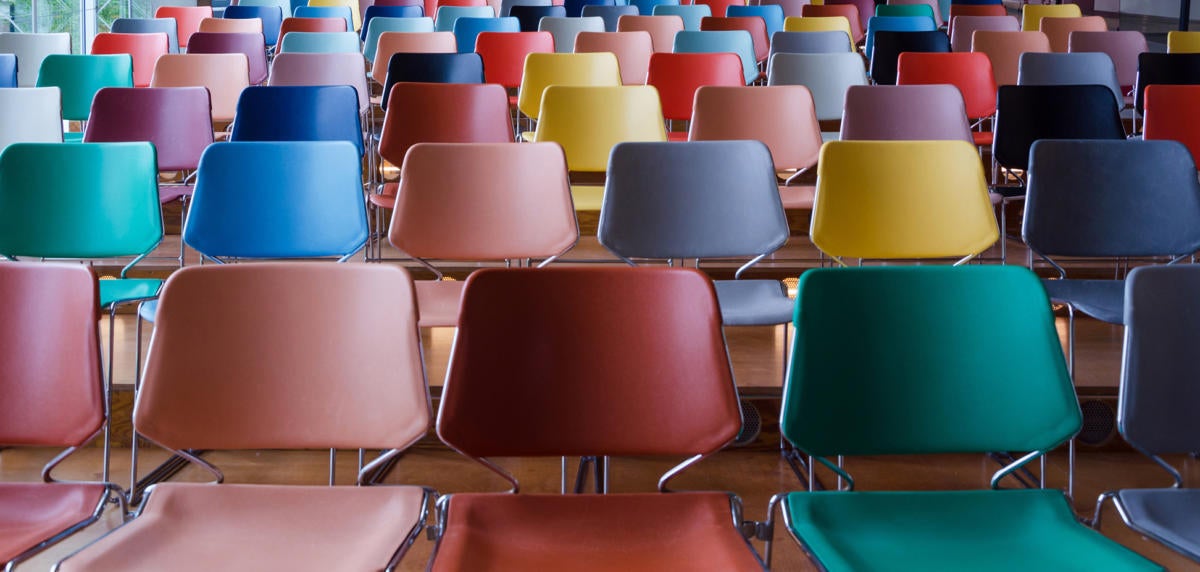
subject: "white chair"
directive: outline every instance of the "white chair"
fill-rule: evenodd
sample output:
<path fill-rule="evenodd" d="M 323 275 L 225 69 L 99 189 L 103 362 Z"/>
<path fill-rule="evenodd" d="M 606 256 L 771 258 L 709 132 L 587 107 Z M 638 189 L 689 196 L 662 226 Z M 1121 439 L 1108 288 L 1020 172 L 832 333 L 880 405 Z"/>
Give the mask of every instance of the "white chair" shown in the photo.
<path fill-rule="evenodd" d="M 61 94 L 58 87 L 43 87 L 39 88 L 0 88 L 0 151 L 11 143 L 22 142 L 63 142 L 63 134 L 61 112 Z"/>
<path fill-rule="evenodd" d="M 581 32 L 606 32 L 602 17 L 543 17 L 539 23 L 539 31 L 549 31 L 554 38 L 555 49 L 556 53 L 572 53 L 574 49 L 576 36 Z"/>
<path fill-rule="evenodd" d="M 18 87 L 32 87 L 36 86 L 37 77 L 42 63 L 46 56 L 53 54 L 71 54 L 71 36 L 67 33 L 0 33 L 0 53 L 11 53 L 16 55 L 18 60 Z"/>

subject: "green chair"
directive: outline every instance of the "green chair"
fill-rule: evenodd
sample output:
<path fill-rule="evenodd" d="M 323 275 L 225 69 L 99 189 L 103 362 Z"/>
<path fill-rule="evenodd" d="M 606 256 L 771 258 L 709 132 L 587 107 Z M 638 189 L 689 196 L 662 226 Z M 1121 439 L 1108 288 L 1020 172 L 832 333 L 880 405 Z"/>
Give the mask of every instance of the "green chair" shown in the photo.
<path fill-rule="evenodd" d="M 874 16 L 926 16 L 932 19 L 936 22 L 936 17 L 932 6 L 927 4 L 882 4 L 876 6 Z"/>
<path fill-rule="evenodd" d="M 37 77 L 37 87 L 59 86 L 62 99 L 62 118 L 67 121 L 85 121 L 89 118 L 92 101 L 96 92 L 105 87 L 134 87 L 132 56 L 127 54 L 97 55 L 51 54 L 43 60 Z M 66 141 L 81 141 L 82 131 L 64 134 Z"/>
<path fill-rule="evenodd" d="M 791 443 L 849 483 L 847 490 L 785 493 L 772 498 L 767 525 L 760 530 L 769 559 L 776 507 L 781 507 L 786 528 L 822 568 L 829 571 L 938 570 L 1154 570 L 1162 568 L 1080 524 L 1061 490 L 1041 489 L 998 490 L 1005 477 L 1070 439 L 1081 427 L 1081 415 L 1045 293 L 1037 277 L 1026 269 L 1008 266 L 811 269 L 799 279 L 792 360 L 781 413 L 781 431 Z M 990 490 L 856 492 L 852 476 L 827 458 L 845 455 L 983 453 L 991 451 L 1031 451 L 994 474 Z"/>

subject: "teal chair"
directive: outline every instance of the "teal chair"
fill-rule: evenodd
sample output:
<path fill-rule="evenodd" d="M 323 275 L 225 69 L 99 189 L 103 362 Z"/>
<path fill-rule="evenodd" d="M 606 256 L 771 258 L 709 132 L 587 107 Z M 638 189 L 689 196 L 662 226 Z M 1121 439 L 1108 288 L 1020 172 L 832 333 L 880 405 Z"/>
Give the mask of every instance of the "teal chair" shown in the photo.
<path fill-rule="evenodd" d="M 37 87 L 56 87 L 60 89 L 62 105 L 62 119 L 69 121 L 85 121 L 89 118 L 92 102 L 96 92 L 105 87 L 134 87 L 132 58 L 129 54 L 97 55 L 51 54 L 44 59 L 38 72 Z M 78 141 L 82 139 L 82 132 L 64 133 L 64 139 L 68 141 Z"/>
<path fill-rule="evenodd" d="M 466 17 L 471 18 L 492 18 L 496 17 L 494 10 L 489 6 L 442 6 L 437 9 L 435 16 L 435 31 L 453 32 L 455 21 L 460 18 Z"/>
<path fill-rule="evenodd" d="M 364 58 L 369 62 L 373 62 L 376 52 L 380 36 L 386 32 L 397 32 L 426 33 L 435 31 L 433 19 L 428 17 L 375 17 L 370 19 L 367 25 L 363 47 Z"/>
<path fill-rule="evenodd" d="M 936 22 L 936 17 L 932 6 L 927 4 L 881 4 L 876 6 L 874 16 L 926 16 L 932 19 Z"/>
<path fill-rule="evenodd" d="M 689 31 L 699 31 L 701 22 L 704 17 L 709 17 L 713 15 L 709 6 L 704 4 L 694 4 L 682 5 L 676 4 L 661 4 L 653 5 L 652 10 L 652 15 L 658 16 L 663 15 L 676 15 L 682 18 L 684 25 L 684 30 Z"/>
<path fill-rule="evenodd" d="M 296 17 L 309 18 L 343 18 L 346 22 L 346 30 L 354 30 L 354 23 L 351 8 L 348 6 L 299 6 L 295 8 L 293 15 Z"/>
<path fill-rule="evenodd" d="M 785 14 L 782 6 L 775 4 L 765 4 L 761 5 L 747 6 L 732 5 L 727 7 L 725 17 L 759 17 L 763 19 L 767 29 L 768 37 L 773 37 L 776 32 L 783 31 L 784 26 Z"/>
<path fill-rule="evenodd" d="M 280 53 L 360 53 L 359 35 L 353 32 L 288 32 L 280 41 Z"/>
<path fill-rule="evenodd" d="M 787 529 L 822 569 L 830 572 L 856 570 L 1158 570 L 1162 568 L 1081 524 L 1062 491 L 1047 489 L 998 490 L 1005 477 L 1068 441 L 1080 429 L 1082 418 L 1044 289 L 1032 271 L 1010 266 L 928 266 L 811 270 L 801 275 L 794 318 L 796 333 L 781 414 L 781 432 L 799 451 L 835 472 L 849 485 L 845 490 L 784 493 L 773 497 L 763 537 L 770 539 L 777 507 L 781 509 Z M 1030 452 L 993 474 L 990 490 L 858 492 L 850 474 L 828 459 L 844 455 L 979 453 L 998 451 Z"/>
<path fill-rule="evenodd" d="M 476 37 L 483 32 L 520 32 L 520 25 L 518 19 L 514 17 L 503 17 L 499 18 L 493 17 L 478 18 L 474 17 L 461 17 L 456 20 L 453 29 L 459 53 L 471 53 L 475 51 Z"/>
<path fill-rule="evenodd" d="M 754 82 L 759 76 L 759 72 L 752 38 L 749 32 L 743 30 L 729 31 L 685 31 L 676 33 L 673 51 L 677 53 L 723 53 L 727 52 L 737 54 L 742 61 L 745 82 L 749 84 Z"/>

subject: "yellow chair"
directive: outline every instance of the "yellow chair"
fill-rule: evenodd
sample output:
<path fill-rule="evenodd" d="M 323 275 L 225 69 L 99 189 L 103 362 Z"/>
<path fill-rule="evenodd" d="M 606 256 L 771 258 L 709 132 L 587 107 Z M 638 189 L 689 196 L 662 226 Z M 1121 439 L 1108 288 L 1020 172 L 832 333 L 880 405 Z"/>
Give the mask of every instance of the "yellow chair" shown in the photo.
<path fill-rule="evenodd" d="M 1167 53 L 1200 53 L 1200 31 L 1169 31 L 1167 38 Z"/>
<path fill-rule="evenodd" d="M 540 108 L 544 90 L 551 85 L 578 86 L 621 86 L 622 82 L 617 57 L 611 52 L 594 53 L 530 53 L 526 58 L 521 83 L 519 87 L 517 106 L 523 114 L 535 120 L 539 118 Z"/>
<path fill-rule="evenodd" d="M 1082 12 L 1077 4 L 1061 4 L 1055 5 L 1027 4 L 1023 6 L 1022 17 L 1022 31 L 1039 31 L 1040 27 L 1041 19 L 1047 17 L 1082 17 Z"/>
<path fill-rule="evenodd" d="M 541 103 L 541 116 L 532 139 L 538 142 L 556 142 L 564 148 L 569 171 L 601 173 L 606 172 L 610 151 L 618 143 L 632 141 L 668 141 L 658 93 L 653 86 L 585 87 L 555 85 L 546 88 Z M 572 185 L 575 210 L 596 211 L 600 209 L 603 196 L 603 186 Z"/>
<path fill-rule="evenodd" d="M 793 32 L 828 31 L 844 31 L 851 39 L 851 46 L 855 45 L 851 26 L 848 19 L 842 16 L 809 16 L 807 17 L 786 17 L 784 24 L 784 31 Z"/>
<path fill-rule="evenodd" d="M 339 7 L 344 6 L 351 8 L 353 28 L 357 33 L 361 28 L 361 9 L 358 0 L 308 0 L 308 6 L 319 7 Z"/>
<path fill-rule="evenodd" d="M 999 232 L 982 166 L 976 148 L 964 141 L 837 141 L 824 144 L 818 163 L 817 187 L 810 232 L 812 242 L 823 252 L 843 264 L 844 258 L 889 259 L 956 258 L 959 265 L 987 250 L 999 239 Z"/>

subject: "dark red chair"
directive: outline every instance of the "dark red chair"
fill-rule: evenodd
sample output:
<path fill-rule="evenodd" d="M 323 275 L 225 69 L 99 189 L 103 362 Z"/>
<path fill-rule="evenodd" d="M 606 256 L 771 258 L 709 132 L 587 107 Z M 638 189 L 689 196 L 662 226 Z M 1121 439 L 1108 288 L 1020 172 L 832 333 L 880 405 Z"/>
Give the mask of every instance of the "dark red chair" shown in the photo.
<path fill-rule="evenodd" d="M 283 20 L 281 24 L 279 37 L 281 42 L 284 35 L 289 32 L 347 32 L 346 20 L 344 18 L 304 17 L 288 17 Z"/>
<path fill-rule="evenodd" d="M 191 38 L 188 53 L 199 54 L 239 53 L 247 55 L 248 65 L 248 81 L 252 85 L 262 84 L 268 78 L 268 65 L 265 48 L 265 41 L 263 35 L 259 33 L 230 33 L 196 32 Z"/>

